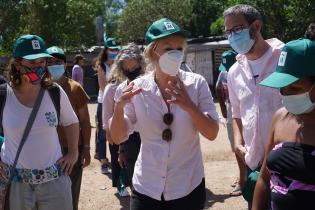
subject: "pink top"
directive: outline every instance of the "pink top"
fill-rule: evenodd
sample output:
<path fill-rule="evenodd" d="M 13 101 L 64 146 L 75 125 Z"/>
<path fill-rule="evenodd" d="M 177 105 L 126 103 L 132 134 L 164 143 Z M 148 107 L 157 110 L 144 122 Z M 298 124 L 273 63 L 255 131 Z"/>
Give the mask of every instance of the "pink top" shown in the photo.
<path fill-rule="evenodd" d="M 261 65 L 258 70 L 259 71 L 252 69 L 245 55 L 237 55 L 237 61 L 230 69 L 228 73 L 228 87 L 230 100 L 232 107 L 232 117 L 241 119 L 243 127 L 242 132 L 246 150 L 245 160 L 247 165 L 253 170 L 262 162 L 264 156 L 265 146 L 268 140 L 269 132 L 273 115 L 282 105 L 279 90 L 259 85 L 259 83 L 274 71 L 282 48 L 285 45 L 279 40 L 274 38 L 272 39 L 266 40 L 271 47 L 263 56 L 255 61 L 251 61 L 251 63 L 256 62 Z M 254 72 L 258 72 L 256 77 L 252 76 Z"/>
<path fill-rule="evenodd" d="M 162 132 L 167 126 L 163 121 L 163 115 L 168 112 L 168 108 L 154 79 L 154 73 L 151 73 L 134 80 L 135 86 L 142 88 L 142 92 L 132 98 L 131 102 L 125 106 L 125 118 L 128 123 L 129 130 L 128 135 L 133 132 L 134 126 L 137 125 L 141 138 L 141 148 L 135 166 L 133 178 L 133 185 L 136 191 L 160 201 L 162 192 L 166 201 L 181 198 L 192 192 L 201 182 L 204 176 L 204 171 L 200 144 L 199 133 L 188 114 L 177 105 L 170 105 L 170 112 L 174 115 L 174 119 L 170 127 L 174 136 L 171 141 L 167 142 L 162 139 Z M 205 79 L 200 75 L 179 70 L 179 77 L 184 84 L 188 94 L 199 110 L 215 120 L 218 120 L 218 115 L 216 111 L 208 85 Z M 117 88 L 115 97 L 121 95 L 122 89 L 121 85 Z"/>

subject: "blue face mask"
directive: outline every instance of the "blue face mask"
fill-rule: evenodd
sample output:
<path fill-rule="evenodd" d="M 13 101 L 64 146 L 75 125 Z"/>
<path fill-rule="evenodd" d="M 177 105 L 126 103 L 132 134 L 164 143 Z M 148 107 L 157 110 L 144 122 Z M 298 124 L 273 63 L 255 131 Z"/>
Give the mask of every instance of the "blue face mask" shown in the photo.
<path fill-rule="evenodd" d="M 109 51 L 108 54 L 108 59 L 112 60 L 116 60 L 115 59 L 118 54 L 118 52 L 113 52 Z"/>
<path fill-rule="evenodd" d="M 59 80 L 64 73 L 65 71 L 64 65 L 50 65 L 52 66 L 48 66 L 48 70 L 52 76 L 52 79 L 56 81 L 57 80 Z"/>
<path fill-rule="evenodd" d="M 229 41 L 231 46 L 236 52 L 240 54 L 244 54 L 248 53 L 253 46 L 255 42 L 255 40 L 250 37 L 249 29 L 242 29 L 244 30 L 238 33 L 233 32 L 228 38 Z"/>

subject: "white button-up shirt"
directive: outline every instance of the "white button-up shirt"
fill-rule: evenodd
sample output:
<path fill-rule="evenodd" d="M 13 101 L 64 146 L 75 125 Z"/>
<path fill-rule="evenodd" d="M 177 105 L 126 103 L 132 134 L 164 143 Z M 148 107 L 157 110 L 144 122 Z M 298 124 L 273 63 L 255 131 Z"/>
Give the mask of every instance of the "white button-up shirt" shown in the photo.
<path fill-rule="evenodd" d="M 188 113 L 187 113 L 177 105 L 170 105 L 170 111 L 175 118 L 170 126 L 173 135 L 171 141 L 167 142 L 162 139 L 162 131 L 168 127 L 163 121 L 163 115 L 168 112 L 168 108 L 154 79 L 154 73 L 150 73 L 134 81 L 136 87 L 142 88 L 142 92 L 132 98 L 131 102 L 126 105 L 124 109 L 125 116 L 128 126 L 128 134 L 132 134 L 134 125 L 137 123 L 142 142 L 140 152 L 137 160 L 135 166 L 133 178 L 133 185 L 136 191 L 160 201 L 162 193 L 165 200 L 171 200 L 180 198 L 185 196 L 192 192 L 201 182 L 204 176 L 204 171 L 199 138 L 199 134 Z M 209 87 L 205 79 L 200 75 L 180 70 L 179 76 L 184 85 L 189 96 L 201 112 L 205 113 L 215 120 L 219 120 Z M 115 98 L 121 95 L 122 89 L 120 85 L 117 89 Z"/>
<path fill-rule="evenodd" d="M 265 145 L 268 140 L 268 136 L 270 131 L 272 118 L 275 111 L 282 106 L 279 90 L 259 85 L 259 83 L 275 70 L 281 50 L 284 45 L 282 42 L 277 39 L 266 40 L 271 47 L 260 59 L 263 66 L 260 66 L 260 71 L 256 79 L 254 76 L 255 69 L 252 69 L 245 55 L 238 55 L 236 58 L 237 62 L 229 69 L 228 76 L 228 85 L 229 97 L 232 107 L 232 117 L 241 119 L 243 128 L 242 133 L 245 144 L 246 151 L 245 158 L 246 163 L 253 171 L 262 162 L 265 150 Z"/>

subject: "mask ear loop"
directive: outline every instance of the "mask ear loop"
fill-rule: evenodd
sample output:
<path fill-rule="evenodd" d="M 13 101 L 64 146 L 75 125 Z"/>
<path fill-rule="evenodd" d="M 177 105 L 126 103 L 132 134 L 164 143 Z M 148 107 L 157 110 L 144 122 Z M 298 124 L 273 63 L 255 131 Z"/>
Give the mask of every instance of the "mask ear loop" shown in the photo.
<path fill-rule="evenodd" d="M 312 103 L 313 103 L 314 105 L 315 101 L 312 101 L 311 96 L 311 92 L 313 89 L 315 85 L 315 83 L 314 83 L 308 92 L 309 97 Z"/>

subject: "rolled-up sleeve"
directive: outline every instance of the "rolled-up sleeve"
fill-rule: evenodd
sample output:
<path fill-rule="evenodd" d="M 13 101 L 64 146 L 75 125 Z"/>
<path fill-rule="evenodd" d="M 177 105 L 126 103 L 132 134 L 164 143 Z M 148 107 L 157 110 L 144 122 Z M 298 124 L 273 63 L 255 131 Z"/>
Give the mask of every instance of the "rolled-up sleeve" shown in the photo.
<path fill-rule="evenodd" d="M 132 102 L 128 103 L 127 103 L 124 108 L 124 117 L 125 121 L 127 124 L 127 132 L 126 130 L 127 136 L 125 137 L 127 137 L 134 132 L 135 128 L 135 125 L 137 121 L 136 116 L 135 110 L 134 106 Z M 117 102 L 122 94 L 123 90 L 126 86 L 126 85 L 124 82 L 117 87 L 114 98 L 115 102 Z M 110 126 L 112 119 L 111 117 L 108 122 L 109 122 L 109 126 Z"/>
<path fill-rule="evenodd" d="M 240 103 L 235 92 L 236 88 L 233 87 L 233 85 L 235 81 L 233 81 L 233 75 L 230 70 L 230 73 L 229 71 L 227 79 L 228 87 L 229 99 L 231 104 L 232 110 L 232 118 L 241 118 L 240 109 Z"/>
<path fill-rule="evenodd" d="M 201 78 L 200 80 L 199 89 L 198 87 L 199 92 L 198 107 L 200 111 L 209 116 L 213 119 L 217 121 L 219 121 L 219 117 L 214 104 L 212 95 L 209 88 L 208 84 L 204 78 Z"/>
<path fill-rule="evenodd" d="M 118 85 L 110 84 L 108 85 L 107 85 L 104 91 L 103 99 L 102 104 L 102 109 L 103 125 L 103 129 L 108 129 L 109 127 L 108 120 L 112 117 L 114 110 L 114 105 L 115 103 L 114 98 L 117 86 Z"/>

